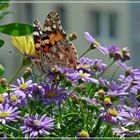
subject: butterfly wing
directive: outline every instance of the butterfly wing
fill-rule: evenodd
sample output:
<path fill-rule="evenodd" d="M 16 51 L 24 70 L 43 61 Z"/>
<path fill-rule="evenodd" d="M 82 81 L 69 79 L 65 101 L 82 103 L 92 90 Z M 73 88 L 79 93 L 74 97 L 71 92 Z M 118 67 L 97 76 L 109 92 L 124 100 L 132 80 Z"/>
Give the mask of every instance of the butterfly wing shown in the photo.
<path fill-rule="evenodd" d="M 37 20 L 35 20 L 33 24 L 33 34 L 34 42 L 36 53 L 35 61 L 33 61 L 39 70 L 41 72 L 45 73 L 46 71 L 44 67 L 43 62 L 41 60 L 41 45 L 42 31 L 43 30 L 41 25 L 39 21 Z"/>
<path fill-rule="evenodd" d="M 42 37 L 41 44 L 41 61 L 43 61 L 46 66 L 47 64 L 50 68 L 56 65 L 64 67 L 68 67 L 69 68 L 74 69 L 77 67 L 78 61 L 77 53 L 75 48 L 72 43 L 68 40 L 66 34 L 63 29 L 61 24 L 59 15 L 58 14 L 54 12 L 50 12 L 47 17 L 44 24 Z"/>

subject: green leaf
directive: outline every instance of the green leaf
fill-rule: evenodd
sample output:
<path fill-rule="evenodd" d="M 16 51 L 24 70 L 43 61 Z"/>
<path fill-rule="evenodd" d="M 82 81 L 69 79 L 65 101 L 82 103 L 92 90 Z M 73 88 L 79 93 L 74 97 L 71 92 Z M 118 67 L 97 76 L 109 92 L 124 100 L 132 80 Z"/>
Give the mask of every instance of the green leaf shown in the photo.
<path fill-rule="evenodd" d="M 5 70 L 3 66 L 0 64 L 0 76 L 4 74 Z"/>
<path fill-rule="evenodd" d="M 9 4 L 7 3 L 0 3 L 0 11 L 7 9 L 9 6 Z"/>
<path fill-rule="evenodd" d="M 0 84 L 0 94 L 4 93 L 5 92 L 5 88 Z"/>
<path fill-rule="evenodd" d="M 4 18 L 4 16 L 9 14 L 13 12 L 9 11 L 1 11 L 0 14 L 0 19 Z"/>
<path fill-rule="evenodd" d="M 4 44 L 4 41 L 0 39 L 0 46 L 1 48 Z"/>
<path fill-rule="evenodd" d="M 31 34 L 33 31 L 33 27 L 31 25 L 20 23 L 11 23 L 9 24 L 0 26 L 0 32 L 1 32 L 5 34 L 7 34 L 11 36 L 21 36 Z"/>
<path fill-rule="evenodd" d="M 75 112 L 70 112 L 72 113 L 69 113 L 63 116 L 63 120 L 65 117 L 73 116 L 74 115 L 75 116 L 76 114 L 76 116 L 80 114 Z"/>

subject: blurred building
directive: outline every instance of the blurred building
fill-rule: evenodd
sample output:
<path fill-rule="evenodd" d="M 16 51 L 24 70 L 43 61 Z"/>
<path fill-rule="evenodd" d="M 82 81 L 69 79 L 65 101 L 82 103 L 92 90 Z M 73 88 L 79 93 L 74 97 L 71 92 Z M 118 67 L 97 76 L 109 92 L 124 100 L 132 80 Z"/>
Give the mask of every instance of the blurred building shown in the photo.
<path fill-rule="evenodd" d="M 33 3 L 11 3 L 10 9 L 14 11 L 14 13 L 7 16 L 3 19 L 2 23 L 15 22 L 21 22 L 25 23 L 32 24 L 36 17 L 43 24 L 46 16 L 50 11 L 54 10 L 58 12 L 61 18 L 62 23 L 63 27 L 67 34 L 68 34 L 74 31 L 78 33 L 78 39 L 73 42 L 78 51 L 79 55 L 81 54 L 89 47 L 88 44 L 83 37 L 83 32 L 87 31 L 93 35 L 101 44 L 107 47 L 110 44 L 115 44 L 121 47 L 128 46 L 131 51 L 132 57 L 131 64 L 136 67 L 140 67 L 140 62 L 139 64 L 140 56 L 140 3 L 135 4 L 125 3 L 96 3 L 84 3 L 80 2 L 74 3 L 47 3 L 38 1 Z M 6 66 L 7 73 L 6 74 L 7 76 L 11 76 L 19 64 L 19 57 L 8 53 L 7 49 L 13 50 L 9 40 L 1 50 L 0 48 L 0 62 Z M 107 62 L 107 58 L 97 51 L 95 50 L 86 54 L 91 58 L 103 58 L 105 62 Z M 2 35 L 2 38 L 10 39 L 6 36 Z"/>

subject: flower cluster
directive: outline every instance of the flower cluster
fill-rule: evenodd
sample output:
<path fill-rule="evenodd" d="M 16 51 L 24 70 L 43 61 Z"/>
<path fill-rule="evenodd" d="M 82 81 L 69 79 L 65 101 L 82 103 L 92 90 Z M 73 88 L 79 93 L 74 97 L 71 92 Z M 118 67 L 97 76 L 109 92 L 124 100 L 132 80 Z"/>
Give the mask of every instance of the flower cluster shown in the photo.
<path fill-rule="evenodd" d="M 7 137 L 74 137 L 80 139 L 89 139 L 92 137 L 132 137 L 136 136 L 140 137 L 140 131 L 139 127 L 140 119 L 140 70 L 127 65 L 125 62 L 130 59 L 130 52 L 126 47 L 121 49 L 115 45 L 110 45 L 109 47 L 105 47 L 98 42 L 87 32 L 83 35 L 89 44 L 89 48 L 87 52 L 91 50 L 97 49 L 105 56 L 110 58 L 110 64 L 106 64 L 101 59 L 92 59 L 81 56 L 79 59 L 79 65 L 74 70 L 58 66 L 46 69 L 42 76 L 38 71 L 34 70 L 34 67 L 26 69 L 21 78 L 17 79 L 17 83 L 9 85 L 5 78 L 0 78 L 0 122 L 1 126 L 0 131 L 0 135 Z M 29 57 L 30 47 L 27 52 L 21 52 L 24 53 Z M 122 70 L 122 72 L 117 78 L 117 71 Z M 18 37 L 12 39 L 14 45 L 18 45 L 13 41 L 18 39 Z M 113 64 L 114 68 L 113 71 L 109 71 Z M 107 73 L 109 73 L 109 77 L 105 78 Z"/>

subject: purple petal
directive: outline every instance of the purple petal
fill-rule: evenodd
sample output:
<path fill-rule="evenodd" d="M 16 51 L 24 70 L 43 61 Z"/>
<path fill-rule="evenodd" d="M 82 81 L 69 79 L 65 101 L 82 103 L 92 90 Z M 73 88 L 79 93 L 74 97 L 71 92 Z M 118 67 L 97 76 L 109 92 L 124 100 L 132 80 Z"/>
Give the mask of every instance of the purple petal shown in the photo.
<path fill-rule="evenodd" d="M 84 37 L 88 42 L 89 43 L 91 44 L 97 41 L 87 32 L 84 32 Z"/>

